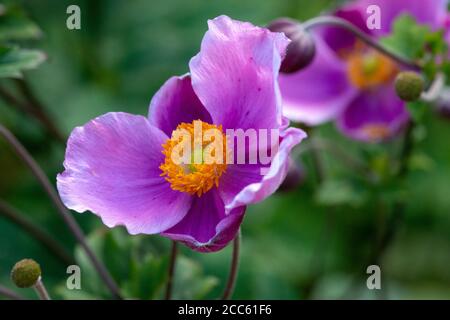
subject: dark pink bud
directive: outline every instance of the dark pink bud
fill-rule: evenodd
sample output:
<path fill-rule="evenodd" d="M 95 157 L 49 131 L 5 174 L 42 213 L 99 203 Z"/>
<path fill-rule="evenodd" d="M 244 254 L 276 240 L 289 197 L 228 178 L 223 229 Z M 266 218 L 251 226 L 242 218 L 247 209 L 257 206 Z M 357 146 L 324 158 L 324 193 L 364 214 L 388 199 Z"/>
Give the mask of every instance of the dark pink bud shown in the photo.
<path fill-rule="evenodd" d="M 283 32 L 291 41 L 287 48 L 287 52 L 280 69 L 281 73 L 293 73 L 302 69 L 311 63 L 315 54 L 315 46 L 313 38 L 308 32 L 304 30 L 301 24 L 297 21 L 287 18 L 280 18 L 271 22 L 267 27 L 270 30 L 274 32 Z"/>

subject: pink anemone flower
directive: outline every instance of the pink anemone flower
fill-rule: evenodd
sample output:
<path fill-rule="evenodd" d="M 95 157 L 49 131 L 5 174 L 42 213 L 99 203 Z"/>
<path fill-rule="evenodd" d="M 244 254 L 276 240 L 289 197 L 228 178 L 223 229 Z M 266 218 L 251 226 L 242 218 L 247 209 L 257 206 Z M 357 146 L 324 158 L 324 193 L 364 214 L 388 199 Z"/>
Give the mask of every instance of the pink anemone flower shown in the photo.
<path fill-rule="evenodd" d="M 154 96 L 150 104 L 148 117 L 123 113 L 108 113 L 92 120 L 83 126 L 74 129 L 68 140 L 63 172 L 57 176 L 57 185 L 60 196 L 67 207 L 78 212 L 91 211 L 100 217 L 107 227 L 125 226 L 130 234 L 158 234 L 183 243 L 195 250 L 204 252 L 217 251 L 227 245 L 236 235 L 242 222 L 247 205 L 262 201 L 276 191 L 286 176 L 289 165 L 289 152 L 307 135 L 297 128 L 289 128 L 281 112 L 281 100 L 277 81 L 279 68 L 289 41 L 282 33 L 273 33 L 266 29 L 221 16 L 209 22 L 209 28 L 203 39 L 200 52 L 189 62 L 190 74 L 180 77 L 171 77 Z M 187 165 L 174 162 L 171 155 L 179 133 L 192 131 L 196 125 L 206 129 L 213 129 L 223 135 L 230 129 L 255 130 L 265 129 L 279 131 L 278 147 L 269 164 L 255 163 L 206 163 L 202 161 Z M 200 154 L 201 160 L 207 146 L 200 143 L 200 149 L 194 149 L 193 155 Z"/>

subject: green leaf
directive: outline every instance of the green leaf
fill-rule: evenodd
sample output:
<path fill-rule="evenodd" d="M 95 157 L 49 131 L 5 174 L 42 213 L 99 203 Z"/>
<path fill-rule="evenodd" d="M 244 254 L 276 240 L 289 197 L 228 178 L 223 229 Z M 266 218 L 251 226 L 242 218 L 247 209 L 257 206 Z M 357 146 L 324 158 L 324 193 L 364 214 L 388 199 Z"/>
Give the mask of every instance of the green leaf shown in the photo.
<path fill-rule="evenodd" d="M 174 299 L 202 299 L 218 285 L 218 278 L 211 276 L 204 276 L 202 267 L 196 262 L 184 256 L 178 256 L 177 262 L 173 293 Z"/>
<path fill-rule="evenodd" d="M 422 67 L 422 72 L 427 80 L 431 81 L 440 70 L 448 71 L 448 46 L 445 40 L 444 30 L 432 31 L 430 27 L 426 25 L 419 25 L 414 18 L 406 14 L 397 18 L 394 23 L 392 34 L 380 40 L 382 44 L 392 51 L 403 57 L 419 62 Z"/>
<path fill-rule="evenodd" d="M 131 258 L 131 254 L 133 250 L 134 242 L 132 237 L 123 237 L 124 230 L 119 228 L 110 230 L 100 229 L 90 234 L 87 238 L 87 243 L 98 259 L 102 261 L 115 280 L 117 281 L 124 277 L 128 277 L 128 271 L 130 268 Z M 87 297 L 108 298 L 112 297 L 110 293 L 82 247 L 78 245 L 75 249 L 75 256 L 76 262 L 81 271 L 81 290 L 71 290 L 67 289 L 64 282 L 58 289 L 58 293 L 64 298 Z"/>
<path fill-rule="evenodd" d="M 143 236 L 130 236 L 123 228 L 115 228 L 110 230 L 100 229 L 90 234 L 87 239 L 89 245 L 96 255 L 105 265 L 121 289 L 121 293 L 125 298 L 140 299 L 162 299 L 167 281 L 167 274 L 169 258 L 168 251 L 161 252 L 149 244 L 151 238 Z M 196 299 L 204 297 L 219 283 L 215 277 L 205 276 L 200 265 L 189 258 L 179 255 L 177 260 L 174 290 L 174 297 L 182 299 Z M 68 290 L 63 282 L 56 290 L 63 298 L 81 299 L 86 298 L 111 298 L 110 294 L 82 248 L 77 246 L 75 252 L 75 259 L 81 270 L 81 290 Z"/>
<path fill-rule="evenodd" d="M 42 52 L 38 50 L 22 49 L 15 47 L 0 47 L 0 77 L 12 77 L 14 78 L 21 77 L 23 71 L 36 68 L 39 65 L 46 59 L 46 55 Z"/>
<path fill-rule="evenodd" d="M 160 257 L 151 254 L 147 254 L 143 261 L 132 260 L 131 271 L 130 275 L 124 283 L 123 288 L 127 296 L 134 298 L 145 299 L 158 299 L 162 297 L 167 279 L 168 261 L 168 255 Z"/>
<path fill-rule="evenodd" d="M 0 5 L 0 41 L 21 40 L 39 39 L 42 35 L 42 31 L 34 22 L 29 19 L 21 8 L 17 6 L 8 6 Z"/>
<path fill-rule="evenodd" d="M 394 23 L 392 34 L 381 39 L 382 44 L 398 54 L 411 59 L 419 59 L 423 51 L 423 49 L 431 31 L 429 27 L 424 25 L 419 25 L 414 18 L 407 14 L 405 14 L 397 18 Z"/>

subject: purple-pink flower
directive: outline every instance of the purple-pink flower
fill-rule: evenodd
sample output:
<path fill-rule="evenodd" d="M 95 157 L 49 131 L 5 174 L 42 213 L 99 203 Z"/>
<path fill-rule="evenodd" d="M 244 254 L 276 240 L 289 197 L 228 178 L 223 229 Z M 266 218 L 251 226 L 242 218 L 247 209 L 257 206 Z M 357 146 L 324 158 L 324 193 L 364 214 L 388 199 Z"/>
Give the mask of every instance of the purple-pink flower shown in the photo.
<path fill-rule="evenodd" d="M 405 105 L 395 94 L 393 82 L 400 67 L 390 60 L 360 42 L 347 31 L 334 27 L 325 27 L 314 33 L 316 44 L 316 55 L 311 65 L 293 74 L 280 74 L 280 87 L 283 99 L 283 113 L 291 120 L 304 123 L 311 126 L 318 125 L 331 120 L 335 120 L 340 131 L 352 138 L 364 141 L 379 141 L 392 137 L 402 129 L 409 118 Z M 435 29 L 444 26 L 447 17 L 446 0 L 357 0 L 339 9 L 334 15 L 352 23 L 368 34 L 376 38 L 389 34 L 395 19 L 402 14 L 412 15 L 420 23 L 429 25 Z M 381 29 L 369 30 L 366 24 L 367 8 L 371 5 L 377 5 L 381 10 Z"/>
<path fill-rule="evenodd" d="M 216 251 L 227 245 L 237 234 L 247 205 L 261 201 L 276 191 L 286 175 L 288 168 L 290 150 L 305 137 L 304 131 L 288 127 L 281 113 L 281 100 L 277 81 L 279 67 L 289 41 L 283 34 L 256 27 L 248 23 L 235 21 L 223 15 L 209 22 L 209 29 L 202 42 L 200 53 L 189 62 L 190 74 L 169 79 L 151 100 L 148 117 L 122 113 L 108 113 L 74 129 L 68 141 L 64 165 L 65 171 L 57 176 L 57 185 L 61 198 L 67 207 L 79 212 L 89 210 L 99 216 L 107 227 L 124 225 L 130 234 L 159 234 L 181 242 L 198 251 Z M 223 132 L 228 129 L 275 129 L 280 131 L 279 149 L 269 165 L 266 175 L 261 175 L 262 164 L 229 164 L 213 167 L 200 164 L 193 169 L 177 168 L 167 156 L 175 132 L 184 128 L 190 129 L 196 120 L 205 127 L 214 128 Z"/>

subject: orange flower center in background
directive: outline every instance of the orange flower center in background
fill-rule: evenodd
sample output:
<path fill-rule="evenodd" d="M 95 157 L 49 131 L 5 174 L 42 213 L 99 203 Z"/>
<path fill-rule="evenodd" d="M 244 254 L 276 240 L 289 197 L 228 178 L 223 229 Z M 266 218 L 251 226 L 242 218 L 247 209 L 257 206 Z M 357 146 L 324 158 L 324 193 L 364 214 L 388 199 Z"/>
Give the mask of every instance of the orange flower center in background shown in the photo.
<path fill-rule="evenodd" d="M 385 125 L 381 124 L 368 124 L 362 128 L 362 131 L 368 136 L 370 140 L 375 141 L 380 141 L 385 139 L 390 136 L 391 133 L 389 128 Z"/>
<path fill-rule="evenodd" d="M 391 82 L 397 74 L 398 69 L 395 63 L 389 58 L 373 50 L 365 48 L 358 44 L 357 44 L 354 50 L 351 51 L 345 58 L 347 61 L 347 70 L 348 76 L 352 84 L 361 89 L 366 89 Z"/>
<path fill-rule="evenodd" d="M 172 189 L 194 195 L 200 196 L 219 184 L 219 179 L 226 170 L 226 137 L 222 131 L 222 127 L 206 123 L 200 120 L 195 120 L 191 123 L 182 123 L 172 132 L 172 136 L 164 143 L 162 152 L 165 156 L 165 160 L 159 167 L 162 171 L 161 175 L 169 182 Z"/>

